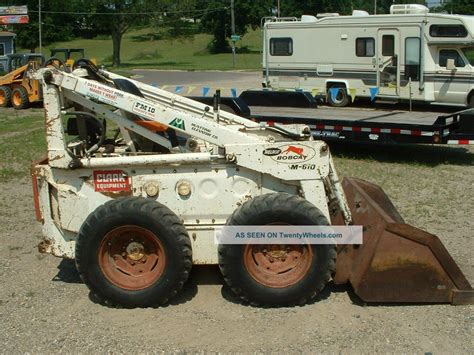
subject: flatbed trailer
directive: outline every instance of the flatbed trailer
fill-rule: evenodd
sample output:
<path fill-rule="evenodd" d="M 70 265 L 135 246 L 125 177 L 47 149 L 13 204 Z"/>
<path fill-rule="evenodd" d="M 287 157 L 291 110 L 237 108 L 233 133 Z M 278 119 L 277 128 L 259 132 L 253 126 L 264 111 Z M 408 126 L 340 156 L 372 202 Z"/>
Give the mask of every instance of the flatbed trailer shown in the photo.
<path fill-rule="evenodd" d="M 389 110 L 354 108 L 338 108 L 320 107 L 316 109 L 252 106 L 250 112 L 250 118 L 256 121 L 274 124 L 284 124 L 301 123 L 309 126 L 315 138 L 327 141 L 333 141 L 379 143 L 447 144 L 462 145 L 474 145 L 474 109 L 468 109 L 451 113 L 396 110 Z"/>

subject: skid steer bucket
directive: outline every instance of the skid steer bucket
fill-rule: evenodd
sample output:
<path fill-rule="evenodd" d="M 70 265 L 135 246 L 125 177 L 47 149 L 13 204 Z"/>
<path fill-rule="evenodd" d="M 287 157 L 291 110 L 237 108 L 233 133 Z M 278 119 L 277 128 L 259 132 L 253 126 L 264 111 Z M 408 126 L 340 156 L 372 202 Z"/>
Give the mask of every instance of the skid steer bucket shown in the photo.
<path fill-rule="evenodd" d="M 354 224 L 363 226 L 363 245 L 339 245 L 334 283 L 338 284 L 351 283 L 356 294 L 365 302 L 443 303 L 462 304 L 474 304 L 474 291 L 465 277 L 437 236 L 406 224 L 382 189 L 375 185 L 359 179 L 345 178 L 342 184 L 352 213 Z M 343 224 L 340 213 L 333 218 L 333 225 Z"/>

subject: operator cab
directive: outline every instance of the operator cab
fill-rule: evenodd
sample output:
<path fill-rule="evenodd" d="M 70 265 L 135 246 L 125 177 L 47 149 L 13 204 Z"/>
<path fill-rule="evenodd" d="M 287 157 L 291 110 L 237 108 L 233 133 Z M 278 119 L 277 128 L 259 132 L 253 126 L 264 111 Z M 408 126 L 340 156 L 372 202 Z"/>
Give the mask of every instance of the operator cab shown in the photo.
<path fill-rule="evenodd" d="M 7 73 L 11 72 L 27 64 L 32 62 L 37 63 L 39 68 L 44 65 L 45 59 L 43 55 L 39 53 L 18 53 L 16 54 L 9 54 L 8 56 Z"/>

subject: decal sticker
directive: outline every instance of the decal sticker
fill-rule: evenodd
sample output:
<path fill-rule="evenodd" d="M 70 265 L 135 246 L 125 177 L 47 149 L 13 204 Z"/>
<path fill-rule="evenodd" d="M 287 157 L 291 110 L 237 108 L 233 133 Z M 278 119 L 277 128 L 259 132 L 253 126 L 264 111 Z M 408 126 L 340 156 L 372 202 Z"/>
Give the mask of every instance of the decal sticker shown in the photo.
<path fill-rule="evenodd" d="M 282 153 L 282 150 L 279 148 L 268 148 L 264 150 L 263 153 L 266 156 L 274 156 L 278 155 Z"/>
<path fill-rule="evenodd" d="M 294 164 L 289 166 L 290 170 L 316 170 L 316 164 Z"/>
<path fill-rule="evenodd" d="M 98 170 L 93 172 L 94 188 L 96 192 L 113 192 L 130 191 L 131 189 L 130 179 L 123 170 Z"/>
<path fill-rule="evenodd" d="M 156 111 L 156 109 L 152 106 L 146 103 L 138 101 L 135 101 L 133 105 L 132 111 L 140 115 L 142 115 L 150 118 L 154 118 L 154 115 Z"/>
<path fill-rule="evenodd" d="M 191 126 L 191 130 L 199 133 L 206 136 L 217 140 L 218 138 L 218 136 L 212 133 L 212 132 L 209 128 L 199 125 L 195 123 L 192 123 Z"/>
<path fill-rule="evenodd" d="M 185 124 L 184 120 L 179 118 L 174 118 L 169 124 L 169 125 L 177 128 L 182 130 L 186 130 L 185 125 Z"/>
<path fill-rule="evenodd" d="M 318 131 L 313 131 L 313 136 L 319 138 L 334 138 L 345 139 L 345 137 L 342 133 L 341 135 L 342 132 L 337 132 L 331 131 L 322 130 Z"/>
<path fill-rule="evenodd" d="M 273 160 L 279 163 L 290 164 L 297 164 L 306 162 L 312 160 L 316 156 L 316 152 L 312 147 L 300 144 L 294 144 L 292 145 L 286 145 L 273 148 L 268 148 L 262 153 L 267 156 L 268 156 Z"/>
<path fill-rule="evenodd" d="M 113 89 L 95 82 L 88 82 L 85 84 L 85 88 L 81 87 L 78 91 L 93 99 L 95 99 L 107 104 L 114 105 L 114 106 L 118 105 L 118 101 L 123 98 L 123 93 L 118 90 Z"/>

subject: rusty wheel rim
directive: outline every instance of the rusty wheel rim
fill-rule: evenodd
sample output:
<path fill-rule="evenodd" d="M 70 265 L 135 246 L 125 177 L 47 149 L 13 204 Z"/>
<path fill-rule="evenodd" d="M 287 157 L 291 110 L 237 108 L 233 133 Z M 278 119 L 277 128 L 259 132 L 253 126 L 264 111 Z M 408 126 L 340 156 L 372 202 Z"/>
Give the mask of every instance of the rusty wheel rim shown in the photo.
<path fill-rule="evenodd" d="M 313 257 L 312 248 L 308 245 L 246 245 L 244 252 L 244 264 L 247 270 L 253 279 L 262 285 L 273 288 L 284 288 L 295 284 L 302 280 L 307 273 L 311 265 Z"/>
<path fill-rule="evenodd" d="M 0 90 L 0 105 L 4 105 L 6 101 L 6 96 L 3 90 Z"/>
<path fill-rule="evenodd" d="M 99 267 L 110 282 L 121 288 L 129 290 L 140 290 L 151 286 L 154 282 L 160 278 L 164 271 L 166 263 L 166 258 L 163 246 L 155 234 L 147 229 L 133 225 L 126 225 L 114 229 L 106 234 L 99 247 L 98 253 Z"/>
<path fill-rule="evenodd" d="M 12 96 L 12 101 L 15 106 L 20 106 L 22 101 L 21 96 L 19 92 L 15 92 Z"/>

